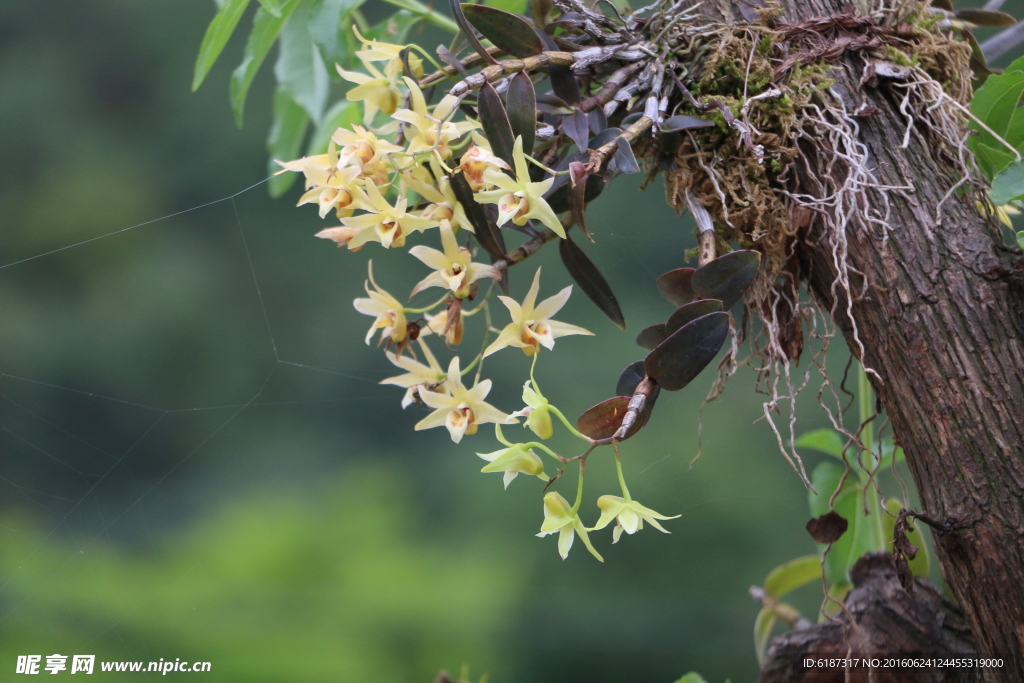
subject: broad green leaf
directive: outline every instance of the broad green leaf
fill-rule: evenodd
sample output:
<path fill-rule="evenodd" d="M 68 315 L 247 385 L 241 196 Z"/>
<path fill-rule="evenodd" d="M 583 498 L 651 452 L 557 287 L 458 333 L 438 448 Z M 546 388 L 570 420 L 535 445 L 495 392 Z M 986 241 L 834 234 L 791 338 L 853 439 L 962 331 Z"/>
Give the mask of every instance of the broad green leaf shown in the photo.
<path fill-rule="evenodd" d="M 279 86 L 289 93 L 294 101 L 307 111 L 314 122 L 320 123 L 326 105 L 330 82 L 328 72 L 318 47 L 312 40 L 308 28 L 311 18 L 308 5 L 303 4 L 293 12 L 286 22 L 280 34 L 280 50 L 274 71 Z"/>
<path fill-rule="evenodd" d="M 520 58 L 525 58 L 536 55 L 543 51 L 543 45 L 537 33 L 527 21 L 518 15 L 502 11 L 486 5 L 462 3 L 462 10 L 473 27 L 492 43 L 508 55 Z"/>
<path fill-rule="evenodd" d="M 522 71 L 511 78 L 509 84 L 506 96 L 506 106 L 513 137 L 523 137 L 523 151 L 525 155 L 531 155 L 534 147 L 536 126 L 536 94 L 534 86 L 528 74 Z"/>
<path fill-rule="evenodd" d="M 817 465 L 812 472 L 811 482 L 814 490 L 808 492 L 809 507 L 812 517 L 819 517 L 829 511 L 828 501 L 837 488 L 845 470 L 843 465 L 830 461 L 826 461 Z M 856 478 L 852 471 L 845 482 L 847 487 L 856 482 Z"/>
<path fill-rule="evenodd" d="M 924 541 L 919 524 L 915 523 L 914 531 L 907 533 L 907 540 L 919 548 L 918 552 L 915 558 L 909 561 L 909 567 L 915 576 L 927 577 L 930 566 L 930 559 L 928 549 Z M 888 514 L 883 517 L 884 534 L 887 542 L 893 541 L 894 536 L 895 518 Z M 886 510 L 893 515 L 898 515 L 903 506 L 898 499 L 892 498 L 885 503 Z"/>
<path fill-rule="evenodd" d="M 892 438 L 886 438 L 881 441 L 880 447 L 881 453 L 881 462 L 879 466 L 881 470 L 889 469 L 896 463 L 903 462 L 905 458 L 904 450 L 898 446 L 894 447 Z"/>
<path fill-rule="evenodd" d="M 855 511 L 857 494 L 855 485 L 857 480 L 852 471 L 846 478 L 843 491 L 835 500 L 835 512 L 848 520 L 849 526 L 847 530 L 833 545 L 825 560 L 826 578 L 830 584 L 846 579 L 846 561 L 849 556 L 856 523 Z M 825 461 L 816 466 L 812 473 L 811 479 L 814 490 L 808 492 L 811 515 L 816 517 L 826 514 L 829 510 L 829 500 L 837 489 L 845 471 L 845 467 L 832 461 Z"/>
<path fill-rule="evenodd" d="M 1015 160 L 1013 153 L 1004 146 L 994 147 L 984 143 L 977 143 L 974 151 L 978 160 L 982 170 L 989 179 L 994 178 L 1002 169 Z"/>
<path fill-rule="evenodd" d="M 1016 239 L 1017 243 L 1020 248 L 1024 249 L 1024 231 L 1016 232 Z"/>
<path fill-rule="evenodd" d="M 227 0 L 220 8 L 208 27 L 201 44 L 194 71 L 192 90 L 197 90 L 216 61 L 233 33 L 238 23 L 249 4 L 250 0 Z"/>
<path fill-rule="evenodd" d="M 755 620 L 754 631 L 755 650 L 759 664 L 762 664 L 764 656 L 771 633 L 776 620 L 776 616 L 773 611 L 766 607 L 762 607 Z"/>
<path fill-rule="evenodd" d="M 851 522 L 853 542 L 846 560 L 846 567 L 847 573 L 859 558 L 866 553 L 886 549 L 886 543 L 883 535 L 884 523 L 882 518 L 876 519 L 877 516 L 885 517 L 880 505 L 872 504 L 877 502 L 877 493 L 858 485 L 857 491 L 854 522 Z"/>
<path fill-rule="evenodd" d="M 515 167 L 513 155 L 514 141 L 512 130 L 507 113 L 499 95 L 491 84 L 485 83 L 478 91 L 478 108 L 480 121 L 487 139 L 491 144 L 494 154 L 505 161 L 511 169 Z"/>
<path fill-rule="evenodd" d="M 343 33 L 345 24 L 343 20 L 348 13 L 362 4 L 363 0 L 312 0 L 309 10 L 308 32 L 310 37 L 319 49 L 324 61 L 330 65 L 343 62 L 347 48 Z"/>
<path fill-rule="evenodd" d="M 990 198 L 997 207 L 1008 203 L 1024 194 L 1024 160 L 1012 162 L 1007 166 L 994 178 L 990 191 Z"/>
<path fill-rule="evenodd" d="M 279 88 L 275 94 L 273 110 L 273 119 L 267 143 L 268 152 L 270 156 L 268 165 L 270 173 L 276 173 L 282 169 L 274 160 L 287 161 L 292 160 L 299 156 L 299 152 L 309 121 L 309 117 L 306 111 L 292 99 L 288 92 Z M 291 186 L 299 175 L 292 172 L 285 172 L 272 178 L 269 184 L 269 191 L 272 197 L 282 196 Z"/>
<path fill-rule="evenodd" d="M 256 13 L 252 30 L 245 48 L 243 60 L 233 73 L 230 85 L 230 97 L 237 124 L 242 127 L 245 101 L 250 87 L 255 76 L 281 31 L 286 20 L 302 0 L 285 0 L 280 17 L 275 17 L 261 7 Z"/>
<path fill-rule="evenodd" d="M 803 434 L 794 442 L 794 446 L 798 448 L 809 448 L 842 459 L 842 453 L 844 444 L 843 440 L 837 432 L 832 429 L 827 428 L 823 428 Z"/>
<path fill-rule="evenodd" d="M 282 11 L 281 0 L 258 0 L 263 9 L 267 11 L 272 16 L 276 18 L 282 18 Z"/>
<path fill-rule="evenodd" d="M 518 14 L 525 14 L 529 3 L 528 0 L 488 0 L 483 4 L 507 12 Z"/>
<path fill-rule="evenodd" d="M 340 100 L 331 107 L 325 114 L 322 121 L 316 128 L 307 147 L 307 155 L 324 154 L 327 150 L 329 141 L 334 132 L 339 128 L 348 128 L 354 123 L 362 123 L 362 107 L 360 103 Z"/>
<path fill-rule="evenodd" d="M 971 103 L 971 113 L 998 135 L 1004 138 L 1011 137 L 1024 138 L 1019 131 L 1009 132 L 1010 125 L 1022 93 L 1024 93 L 1024 57 L 1016 61 L 1002 74 L 988 77 L 982 87 L 978 89 Z M 989 133 L 972 121 L 971 127 L 978 130 L 979 134 L 971 139 L 972 148 L 977 145 L 983 143 L 995 148 L 1005 147 Z"/>
<path fill-rule="evenodd" d="M 779 598 L 796 589 L 821 578 L 821 566 L 820 557 L 816 554 L 802 557 L 789 561 L 773 569 L 766 578 L 762 586 L 766 593 L 775 598 Z"/>

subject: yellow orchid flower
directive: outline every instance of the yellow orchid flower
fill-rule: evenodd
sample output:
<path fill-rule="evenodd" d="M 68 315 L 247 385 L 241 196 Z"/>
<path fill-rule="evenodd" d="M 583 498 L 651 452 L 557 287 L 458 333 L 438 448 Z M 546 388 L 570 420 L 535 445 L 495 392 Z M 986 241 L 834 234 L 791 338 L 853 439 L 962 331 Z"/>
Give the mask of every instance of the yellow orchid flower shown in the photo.
<path fill-rule="evenodd" d="M 387 154 L 403 151 L 400 146 L 380 139 L 373 133 L 358 125 L 353 125 L 352 130 L 338 128 L 332 136 L 331 141 L 340 146 L 338 166 L 353 164 L 359 168 L 363 177 L 371 180 L 379 187 L 385 185 L 389 182 L 388 172 L 389 164 L 386 158 Z"/>
<path fill-rule="evenodd" d="M 365 288 L 369 298 L 356 298 L 353 303 L 356 310 L 362 314 L 374 316 L 375 320 L 368 332 L 365 340 L 368 345 L 376 329 L 382 329 L 381 340 L 389 338 L 391 342 L 401 344 L 407 339 L 407 324 L 403 305 L 389 293 L 379 287 L 372 276 L 372 259 L 368 264 L 369 281 L 365 283 Z M 369 288 L 373 284 L 374 292 Z"/>
<path fill-rule="evenodd" d="M 402 94 L 397 86 L 397 72 L 390 78 L 375 68 L 372 64 L 363 62 L 369 74 L 360 72 L 343 70 L 339 64 L 336 69 L 343 79 L 357 85 L 346 93 L 346 99 L 353 102 L 364 101 L 364 121 L 368 126 L 372 123 L 378 111 L 382 111 L 389 116 L 395 112 L 402 98 Z"/>
<path fill-rule="evenodd" d="M 449 179 L 435 158 L 431 158 L 431 164 L 434 171 L 433 176 L 424 166 L 418 165 L 409 172 L 405 173 L 402 178 L 408 187 L 419 194 L 431 204 L 420 213 L 421 217 L 437 220 L 446 219 L 450 221 L 453 230 L 465 229 L 471 232 L 476 232 L 468 218 L 462 205 L 457 199 Z M 437 186 L 432 182 L 436 176 Z"/>
<path fill-rule="evenodd" d="M 387 61 L 386 71 L 394 70 L 401 71 L 403 67 L 401 59 L 401 54 L 408 46 L 380 42 L 375 39 L 366 39 L 359 31 L 357 27 L 353 24 L 353 30 L 356 36 L 364 44 L 364 49 L 354 53 L 362 62 Z M 408 58 L 409 66 L 416 78 L 422 78 L 424 72 L 421 58 L 410 51 Z"/>
<path fill-rule="evenodd" d="M 408 253 L 435 270 L 415 286 L 410 297 L 429 287 L 441 287 L 449 289 L 457 297 L 464 298 L 470 294 L 472 283 L 484 278 L 500 278 L 500 272 L 493 266 L 472 262 L 472 256 L 467 248 L 459 246 L 448 220 L 443 219 L 439 222 L 443 252 L 423 245 L 418 245 L 411 248 Z"/>
<path fill-rule="evenodd" d="M 448 344 L 457 345 L 461 343 L 464 332 L 464 319 L 461 306 L 446 310 L 434 316 L 427 316 L 427 324 L 420 334 L 433 333 L 444 338 Z M 449 317 L 454 319 L 449 325 Z"/>
<path fill-rule="evenodd" d="M 468 390 L 462 383 L 460 369 L 459 358 L 455 357 L 451 360 L 444 385 L 449 394 L 440 393 L 421 388 L 418 393 L 422 401 L 435 410 L 415 426 L 416 431 L 442 426 L 446 426 L 454 443 L 459 443 L 465 434 L 475 434 L 479 424 L 490 423 L 500 423 L 505 424 L 518 422 L 484 401 L 492 386 L 491 380 L 484 380 Z"/>
<path fill-rule="evenodd" d="M 512 298 L 504 296 L 498 297 L 510 312 L 512 322 L 503 329 L 493 343 L 488 346 L 484 353 L 485 357 L 505 347 L 521 347 L 526 355 L 531 356 L 538 352 L 540 345 L 552 350 L 556 338 L 571 335 L 592 335 L 593 333 L 583 328 L 551 319 L 564 305 L 571 294 L 572 286 L 567 287 L 557 294 L 535 305 L 539 288 L 540 268 L 538 268 L 531 287 L 521 305 Z"/>
<path fill-rule="evenodd" d="M 633 500 L 626 500 L 621 497 L 612 495 L 602 495 L 596 503 L 603 513 L 597 523 L 591 530 L 604 529 L 614 518 L 617 523 L 613 531 L 613 543 L 617 543 L 623 531 L 631 535 L 643 528 L 644 520 L 664 533 L 670 533 L 659 524 L 658 520 L 676 519 L 679 515 L 670 517 L 662 515 L 648 508 Z"/>
<path fill-rule="evenodd" d="M 550 491 L 543 498 L 545 518 L 538 537 L 542 537 L 559 532 L 558 551 L 563 560 L 567 557 L 574 540 L 575 534 L 579 534 L 586 547 L 594 557 L 603 563 L 603 557 L 595 550 L 590 541 L 585 527 L 576 512 L 572 510 L 570 505 L 558 492 Z"/>
<path fill-rule="evenodd" d="M 472 190 L 476 192 L 483 190 L 487 185 L 484 179 L 484 175 L 487 170 L 501 171 L 503 169 L 509 170 L 508 164 L 503 160 L 495 155 L 488 149 L 476 144 L 472 144 L 461 158 L 459 166 Z"/>
<path fill-rule="evenodd" d="M 547 479 L 544 473 L 544 467 L 541 458 L 531 449 L 527 448 L 525 444 L 515 444 L 509 447 L 490 453 L 477 453 L 478 456 L 488 462 L 480 471 L 484 473 L 497 472 L 504 472 L 503 482 L 506 489 L 511 481 L 520 473 L 532 476 L 536 476 L 543 480 Z"/>
<path fill-rule="evenodd" d="M 403 196 L 399 197 L 393 207 L 383 196 L 373 182 L 366 183 L 365 190 L 366 201 L 359 206 L 370 213 L 342 219 L 346 227 L 361 229 L 349 242 L 349 249 L 355 249 L 370 241 L 378 241 L 386 248 L 404 246 L 407 235 L 413 232 L 422 231 L 438 225 L 437 221 L 412 215 L 407 212 L 407 199 Z"/>
<path fill-rule="evenodd" d="M 464 121 L 456 123 L 447 120 L 454 110 L 457 100 L 451 96 L 446 96 L 436 105 L 432 117 L 428 112 L 426 103 L 422 92 L 414 80 L 404 77 L 405 82 L 409 88 L 409 92 L 411 109 L 401 109 L 392 114 L 393 118 L 409 125 L 416 131 L 413 135 L 407 135 L 409 142 L 407 152 L 412 155 L 425 152 L 433 152 L 440 161 L 450 158 L 453 152 L 448 144 L 477 127 L 475 123 Z"/>
<path fill-rule="evenodd" d="M 287 171 L 302 172 L 306 178 L 305 187 L 307 191 L 300 198 L 296 206 L 301 206 L 308 203 L 317 203 L 319 207 L 319 214 L 322 219 L 333 207 L 339 218 L 351 217 L 362 194 L 359 188 L 360 168 L 349 166 L 339 158 L 335 145 L 331 141 L 327 153 L 311 156 L 288 162 L 276 161 L 283 169 L 277 173 L 283 173 Z"/>
<path fill-rule="evenodd" d="M 406 392 L 400 404 L 403 409 L 418 399 L 420 389 L 424 388 L 430 391 L 436 391 L 442 387 L 447 374 L 441 367 L 425 342 L 420 338 L 420 345 L 425 357 L 426 365 L 414 359 L 405 357 L 392 352 L 386 352 L 386 357 L 396 366 L 406 371 L 405 374 L 394 376 L 381 381 L 381 385 L 393 385 L 405 388 Z"/>
<path fill-rule="evenodd" d="M 484 182 L 499 188 L 480 192 L 475 195 L 478 202 L 497 204 L 499 213 L 496 224 L 500 227 L 510 220 L 517 225 L 524 225 L 531 219 L 535 219 L 565 239 L 565 231 L 559 219 L 543 196 L 553 184 L 554 178 L 531 183 L 528 165 L 523 151 L 521 135 L 514 143 L 513 156 L 516 177 L 512 178 L 504 172 L 491 168 L 484 170 L 483 175 Z"/>

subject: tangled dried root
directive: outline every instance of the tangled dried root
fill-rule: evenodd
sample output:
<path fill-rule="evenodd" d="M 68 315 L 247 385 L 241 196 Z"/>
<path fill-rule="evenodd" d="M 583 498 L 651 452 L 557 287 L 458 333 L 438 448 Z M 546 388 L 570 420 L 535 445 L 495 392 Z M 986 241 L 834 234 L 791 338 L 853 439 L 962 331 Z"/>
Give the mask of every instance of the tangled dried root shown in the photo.
<path fill-rule="evenodd" d="M 863 361 L 864 351 L 852 310 L 853 302 L 862 297 L 869 282 L 848 263 L 848 236 L 865 230 L 887 240 L 891 197 L 914 188 L 882 184 L 872 171 L 866 146 L 860 140 L 860 117 L 871 114 L 869 103 L 836 84 L 823 60 L 807 66 L 799 60 L 785 59 L 785 77 L 780 80 L 776 41 L 782 33 L 793 37 L 799 30 L 748 26 L 726 30 L 708 61 L 698 95 L 701 100 L 719 99 L 750 129 L 752 142 L 763 148 L 763 162 L 742 145 L 736 130 L 717 117 L 718 127 L 692 130 L 677 141 L 672 170 L 665 171 L 668 202 L 682 212 L 688 190 L 714 215 L 720 250 L 749 247 L 762 253 L 762 269 L 747 295 L 743 325 L 733 328 L 732 344 L 706 402 L 719 397 L 733 373 L 746 364 L 757 372 L 756 389 L 765 395 L 764 414 L 776 437 L 779 448 L 808 487 L 810 482 L 800 457 L 793 447 L 796 397 L 819 375 L 818 400 L 836 429 L 858 443 L 858 437 L 842 426 L 843 405 L 826 370 L 826 355 L 840 315 L 848 318 L 852 355 Z M 857 53 L 865 61 L 865 83 L 887 88 L 897 94 L 906 124 L 903 147 L 915 136 L 923 136 L 950 185 L 943 201 L 977 184 L 974 162 L 966 144 L 966 106 L 971 96 L 970 47 L 945 35 L 908 29 L 904 21 L 891 41 L 878 36 L 877 24 L 852 37 L 844 33 L 845 47 L 816 37 L 811 43 L 789 44 L 787 53 L 801 52 L 806 56 Z M 826 310 L 810 296 L 802 295 L 795 253 L 799 241 L 813 224 L 820 248 L 829 249 L 835 274 L 831 301 L 846 301 L 845 310 Z M 744 358 L 740 350 L 754 315 L 761 321 Z M 810 364 L 801 374 L 795 370 L 805 346 L 808 336 Z M 785 428 L 775 423 L 787 403 Z M 863 28 L 867 19 L 850 18 Z"/>

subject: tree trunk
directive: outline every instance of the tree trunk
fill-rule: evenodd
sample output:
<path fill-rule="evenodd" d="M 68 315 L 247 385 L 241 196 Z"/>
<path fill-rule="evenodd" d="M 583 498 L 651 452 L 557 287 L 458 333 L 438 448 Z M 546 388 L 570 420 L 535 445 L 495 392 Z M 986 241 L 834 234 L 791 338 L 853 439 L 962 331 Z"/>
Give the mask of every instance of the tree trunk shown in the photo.
<path fill-rule="evenodd" d="M 867 147 L 876 177 L 884 185 L 913 187 L 908 191 L 888 193 L 892 210 L 888 235 L 850 231 L 848 263 L 867 280 L 867 294 L 853 302 L 852 312 L 864 350 L 864 364 L 879 374 L 872 381 L 880 403 L 891 420 L 896 441 L 904 448 L 925 514 L 953 524 L 951 532 L 933 535 L 943 575 L 968 620 L 978 655 L 1003 657 L 1004 668 L 985 671 L 986 681 L 1024 682 L 1024 347 L 1024 302 L 1019 255 L 1005 248 L 999 231 L 978 212 L 973 199 L 945 198 L 951 183 L 919 128 L 912 131 L 907 149 L 901 149 L 906 122 L 899 110 L 899 96 L 888 87 L 860 88 L 863 60 L 851 57 L 835 65 L 836 91 L 852 111 L 865 101 L 877 107 L 878 114 L 860 121 L 860 141 Z M 811 293 L 831 311 L 852 348 L 856 348 L 844 299 L 831 288 L 837 275 L 830 250 L 815 245 L 821 223 L 812 219 L 802 238 L 800 257 Z M 784 0 L 788 21 L 840 13 L 841 0 Z M 824 169 L 829 150 L 819 146 L 801 150 L 810 156 L 811 168 Z M 801 191 L 814 194 L 812 178 Z"/>

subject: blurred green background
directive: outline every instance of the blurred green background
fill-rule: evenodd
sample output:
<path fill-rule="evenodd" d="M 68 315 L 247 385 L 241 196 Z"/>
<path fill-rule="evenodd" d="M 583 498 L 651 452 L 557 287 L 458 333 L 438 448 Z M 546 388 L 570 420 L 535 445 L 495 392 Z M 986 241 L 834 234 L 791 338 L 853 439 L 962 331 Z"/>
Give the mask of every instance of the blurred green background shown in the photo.
<path fill-rule="evenodd" d="M 100 660 L 211 660 L 210 681 L 430 681 L 441 668 L 491 672 L 493 682 L 669 682 L 692 669 L 712 680 L 752 681 L 757 669 L 751 637 L 757 607 L 746 592 L 780 562 L 815 550 L 803 527 L 808 516 L 805 489 L 778 451 L 748 371 L 704 411 L 704 456 L 696 465 L 698 410 L 713 377 L 708 371 L 686 391 L 662 397 L 652 425 L 624 447 L 625 468 L 634 496 L 664 514 L 680 514 L 667 536 L 648 529 L 611 547 L 609 530 L 592 535 L 607 561 L 600 565 L 578 545 L 564 562 L 552 538 L 534 539 L 542 518 L 540 481 L 519 479 L 503 492 L 499 475 L 480 475 L 475 451 L 495 450 L 490 427 L 454 447 L 444 430 L 412 432 L 423 408 L 399 409 L 400 390 L 375 384 L 396 372 L 379 351 L 361 343 L 369 320 L 353 310 L 371 256 L 384 287 L 402 293 L 425 274 L 404 254 L 370 247 L 355 255 L 312 237 L 324 225 L 311 207 L 293 208 L 299 190 L 272 201 L 263 185 L 214 204 L 264 179 L 271 84 L 269 67 L 256 79 L 243 131 L 233 124 L 225 86 L 242 48 L 238 34 L 200 92 L 189 93 L 193 60 L 214 4 L 206 0 L 91 0 L 0 2 L 0 374 L 0 672 L 9 680 L 18 654 L 96 654 Z M 620 368 L 641 356 L 632 336 L 671 311 L 653 287 L 657 274 L 681 264 L 694 226 L 665 207 L 660 180 L 640 194 L 635 178 L 622 178 L 591 207 L 588 221 L 598 243 L 584 246 L 613 282 L 631 329 L 623 334 L 578 293 L 559 317 L 597 332 L 596 338 L 565 338 L 537 367 L 546 396 L 573 416 L 612 393 Z M 517 409 L 528 359 L 507 350 L 486 364 L 497 386 L 490 399 L 506 411 Z M 552 248 L 512 272 L 513 291 L 521 297 L 535 265 L 543 264 L 542 297 L 570 283 Z M 593 457 L 584 520 L 595 521 L 597 494 L 617 491 L 607 453 Z M 800 432 L 826 425 L 811 389 L 800 399 Z M 829 365 L 838 378 L 846 360 L 845 344 L 837 341 Z M 795 601 L 813 615 L 818 598 L 810 590 Z M 110 674 L 115 680 L 148 680 L 156 674 Z M 569 496 L 574 479 L 557 485 Z"/>

